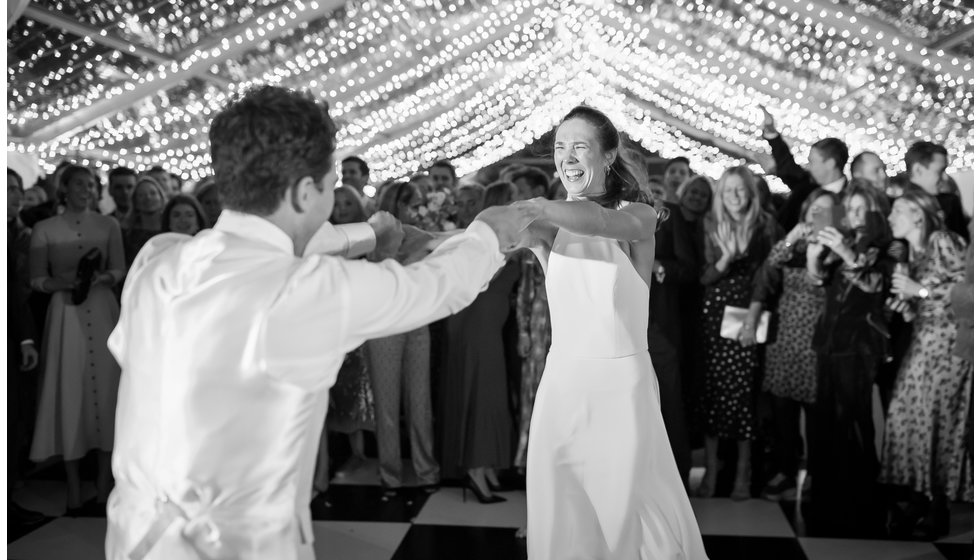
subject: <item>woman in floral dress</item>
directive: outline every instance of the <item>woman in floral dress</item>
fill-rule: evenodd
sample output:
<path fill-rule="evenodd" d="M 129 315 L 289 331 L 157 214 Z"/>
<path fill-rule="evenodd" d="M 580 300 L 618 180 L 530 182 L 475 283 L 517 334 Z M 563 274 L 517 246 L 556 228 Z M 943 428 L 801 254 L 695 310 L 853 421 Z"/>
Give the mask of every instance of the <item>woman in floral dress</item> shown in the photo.
<path fill-rule="evenodd" d="M 931 537 L 948 534 L 949 522 L 948 500 L 973 501 L 973 460 L 967 444 L 969 410 L 973 391 L 973 363 L 955 355 L 956 325 L 951 306 L 950 293 L 954 285 L 965 277 L 965 241 L 957 235 L 945 229 L 937 200 L 923 190 L 909 190 L 896 201 L 889 219 L 895 237 L 906 240 L 910 249 L 910 269 L 908 275 L 898 270 L 893 276 L 893 294 L 912 305 L 907 313 L 914 312 L 913 340 L 899 371 L 894 394 L 887 413 L 881 481 L 908 487 L 932 501 L 925 512 L 922 526 Z"/>

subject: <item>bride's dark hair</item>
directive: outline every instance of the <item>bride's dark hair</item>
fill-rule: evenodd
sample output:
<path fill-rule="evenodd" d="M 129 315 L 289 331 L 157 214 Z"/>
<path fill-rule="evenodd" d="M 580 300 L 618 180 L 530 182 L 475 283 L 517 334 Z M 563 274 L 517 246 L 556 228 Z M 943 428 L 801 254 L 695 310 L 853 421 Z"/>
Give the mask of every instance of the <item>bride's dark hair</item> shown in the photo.
<path fill-rule="evenodd" d="M 600 111 L 591 107 L 582 105 L 574 108 L 560 120 L 559 126 L 566 121 L 577 118 L 584 120 L 590 124 L 596 129 L 600 147 L 603 152 L 615 151 L 616 155 L 606 174 L 604 193 L 587 197 L 591 200 L 605 207 L 614 208 L 624 201 L 633 202 L 639 201 L 641 193 L 636 165 L 629 156 L 622 142 L 620 133 L 608 117 Z"/>
<path fill-rule="evenodd" d="M 606 208 L 617 208 L 621 202 L 638 202 L 650 205 L 658 212 L 658 228 L 669 216 L 669 210 L 659 201 L 655 200 L 641 185 L 641 179 L 645 181 L 647 176 L 645 168 L 638 162 L 639 156 L 625 145 L 623 137 L 608 117 L 600 111 L 588 106 L 581 105 L 574 108 L 562 118 L 558 126 L 567 121 L 576 118 L 586 121 L 596 129 L 600 147 L 603 152 L 615 151 L 615 157 L 606 174 L 604 192 L 587 198 Z"/>

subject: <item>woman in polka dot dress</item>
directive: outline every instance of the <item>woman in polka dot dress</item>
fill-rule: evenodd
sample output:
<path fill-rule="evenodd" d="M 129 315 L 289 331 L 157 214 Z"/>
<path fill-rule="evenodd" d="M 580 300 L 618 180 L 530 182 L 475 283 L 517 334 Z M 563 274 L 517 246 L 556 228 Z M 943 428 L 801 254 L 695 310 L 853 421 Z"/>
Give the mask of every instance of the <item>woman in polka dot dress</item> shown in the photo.
<path fill-rule="evenodd" d="M 120 228 L 115 220 L 89 210 L 89 203 L 97 194 L 94 175 L 86 167 L 70 166 L 62 173 L 60 187 L 65 199 L 65 213 L 37 223 L 32 233 L 29 263 L 32 289 L 52 294 L 47 315 L 42 353 L 44 368 L 38 414 L 30 459 L 39 462 L 54 456 L 62 456 L 66 466 L 69 514 L 82 505 L 78 463 L 90 450 L 98 450 L 97 502 L 105 505 L 110 489 L 110 454 L 113 448 L 115 405 L 121 370 L 107 349 L 107 340 L 119 317 L 119 307 L 111 287 L 121 281 L 125 273 L 124 255 Z M 95 249 L 99 251 L 98 263 L 87 294 L 81 301 L 77 278 L 80 260 Z"/>
<path fill-rule="evenodd" d="M 719 438 L 735 439 L 738 443 L 738 457 L 735 486 L 731 496 L 735 499 L 747 499 L 749 495 L 750 473 L 750 439 L 752 435 L 756 392 L 754 377 L 759 365 L 758 350 L 755 346 L 755 319 L 746 320 L 737 340 L 722 338 L 720 332 L 725 306 L 748 308 L 754 291 L 761 283 L 755 279 L 774 242 L 783 236 L 779 226 L 762 208 L 755 178 L 747 168 L 740 166 L 727 169 L 718 182 L 710 214 L 706 217 L 704 246 L 705 266 L 700 282 L 706 287 L 702 308 L 702 321 L 706 358 L 705 383 L 702 404 L 705 431 L 706 471 L 697 493 L 700 497 L 713 497 L 718 470 L 717 453 Z"/>

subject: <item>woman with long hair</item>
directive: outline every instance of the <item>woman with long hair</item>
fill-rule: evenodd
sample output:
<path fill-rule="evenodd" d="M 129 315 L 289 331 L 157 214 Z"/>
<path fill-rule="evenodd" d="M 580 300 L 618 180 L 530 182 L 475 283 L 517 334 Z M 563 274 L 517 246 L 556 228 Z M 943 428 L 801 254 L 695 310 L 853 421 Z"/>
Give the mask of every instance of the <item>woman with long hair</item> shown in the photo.
<path fill-rule="evenodd" d="M 822 188 L 812 192 L 803 203 L 798 224 L 779 242 L 773 245 L 760 277 L 761 287 L 753 296 L 753 306 L 761 307 L 774 297 L 779 296 L 772 342 L 766 350 L 762 391 L 768 394 L 772 410 L 773 450 L 776 457 L 776 471 L 763 491 L 763 497 L 770 500 L 793 500 L 796 495 L 797 475 L 804 453 L 800 431 L 801 411 L 809 417 L 812 406 L 816 399 L 816 353 L 813 347 L 814 326 L 824 307 L 824 290 L 812 280 L 807 269 L 806 256 L 807 243 L 816 222 L 824 216 L 832 216 L 838 203 L 835 194 Z M 811 429 L 813 421 L 805 423 Z"/>
<path fill-rule="evenodd" d="M 536 398 L 531 424 L 527 472 L 528 527 L 528 558 L 706 558 L 704 548 L 688 497 L 672 456 L 660 408 L 657 384 L 647 346 L 648 301 L 655 256 L 655 233 L 660 217 L 658 210 L 646 204 L 637 204 L 640 184 L 623 154 L 619 133 L 607 116 L 595 109 L 579 105 L 562 119 L 554 135 L 554 161 L 569 199 L 562 201 L 539 199 L 516 203 L 528 206 L 538 217 L 527 230 L 525 242 L 536 253 L 545 271 L 554 338 Z"/>
<path fill-rule="evenodd" d="M 706 217 L 704 243 L 705 260 L 700 282 L 705 286 L 701 315 L 705 357 L 705 378 L 702 409 L 705 438 L 706 470 L 697 494 L 702 497 L 714 496 L 718 472 L 718 445 L 721 438 L 736 440 L 738 451 L 735 486 L 731 494 L 732 499 L 741 500 L 750 498 L 751 466 L 751 440 L 755 431 L 756 390 L 754 376 L 760 364 L 756 335 L 758 315 L 750 313 L 741 326 L 736 340 L 723 337 L 721 333 L 726 307 L 748 308 L 757 285 L 757 276 L 775 241 L 782 236 L 781 230 L 771 215 L 765 212 L 755 176 L 744 166 L 727 168 L 718 181 L 711 212 Z"/>
<path fill-rule="evenodd" d="M 209 227 L 205 212 L 200 203 L 193 196 L 181 193 L 176 195 L 169 200 L 164 208 L 162 219 L 162 232 L 180 233 L 192 236 Z"/>
<path fill-rule="evenodd" d="M 127 266 L 131 265 L 139 251 L 148 240 L 162 231 L 164 209 L 168 199 L 166 188 L 149 175 L 143 175 L 138 180 L 132 192 L 132 200 L 129 213 L 126 217 L 122 226 L 123 236 L 123 242 Z"/>
<path fill-rule="evenodd" d="M 825 286 L 824 308 L 814 330 L 814 347 L 817 353 L 817 397 L 810 417 L 808 471 L 812 476 L 811 500 L 816 524 L 832 534 L 843 535 L 860 534 L 877 524 L 873 492 L 878 469 L 872 418 L 872 386 L 880 363 L 884 361 L 887 351 L 887 324 L 885 313 L 890 263 L 886 253 L 892 237 L 886 219 L 889 205 L 884 193 L 865 180 L 855 179 L 841 195 L 845 216 L 843 227 L 828 226 L 816 232 L 807 249 L 807 266 L 814 279 Z"/>
<path fill-rule="evenodd" d="M 65 460 L 68 515 L 78 515 L 82 506 L 79 461 L 92 450 L 98 451 L 97 508 L 104 508 L 111 488 L 110 457 L 113 446 L 116 399 L 121 370 L 107 348 L 107 340 L 119 317 L 119 306 L 111 288 L 123 279 L 125 268 L 121 235 L 117 221 L 89 209 L 96 194 L 94 173 L 85 167 L 70 164 L 60 175 L 60 192 L 65 204 L 65 213 L 37 223 L 32 231 L 29 264 L 32 289 L 52 295 L 48 309 L 42 348 L 44 372 L 36 426 L 30 458 L 38 463 L 56 455 Z"/>
<path fill-rule="evenodd" d="M 933 196 L 920 189 L 909 189 L 894 202 L 889 220 L 895 238 L 907 242 L 910 256 L 908 270 L 897 270 L 892 277 L 892 293 L 911 307 L 914 317 L 912 343 L 900 367 L 893 397 L 887 412 L 881 478 L 883 482 L 907 487 L 919 495 L 910 501 L 913 505 L 909 521 L 921 523 L 921 527 L 931 539 L 947 534 L 949 529 L 949 500 L 973 501 L 973 459 L 968 450 L 969 418 L 973 389 L 973 366 L 971 360 L 958 357 L 954 351 L 956 328 L 950 297 L 954 285 L 966 276 L 965 240 L 944 227 L 939 204 Z M 928 508 L 921 506 L 931 501 Z"/>

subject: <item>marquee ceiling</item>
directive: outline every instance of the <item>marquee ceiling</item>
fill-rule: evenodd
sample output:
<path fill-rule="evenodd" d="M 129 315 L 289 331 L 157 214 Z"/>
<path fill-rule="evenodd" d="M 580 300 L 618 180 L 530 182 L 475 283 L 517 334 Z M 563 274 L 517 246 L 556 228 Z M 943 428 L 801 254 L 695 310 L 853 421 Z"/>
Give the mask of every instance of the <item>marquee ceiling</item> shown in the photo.
<path fill-rule="evenodd" d="M 569 108 L 584 101 L 604 111 L 633 139 L 662 156 L 689 155 L 696 170 L 716 176 L 726 167 L 767 149 L 759 134 L 760 104 L 768 107 L 802 160 L 809 144 L 825 136 L 843 137 L 854 153 L 867 149 L 880 153 L 892 172 L 900 171 L 905 146 L 918 138 L 943 142 L 951 152 L 951 169 L 973 168 L 974 135 L 973 0 L 618 0 L 410 0 L 350 2 L 339 0 L 223 0 L 211 2 L 166 1 L 14 0 L 8 3 L 8 149 L 36 154 L 48 170 L 66 156 L 107 167 L 117 161 L 139 168 L 162 164 L 195 180 L 209 171 L 208 120 L 232 96 L 251 85 L 266 82 L 307 89 L 330 103 L 332 115 L 340 121 L 339 151 L 361 155 L 371 164 L 374 180 L 404 176 L 446 156 L 465 174 L 509 156 L 547 132 Z"/>

